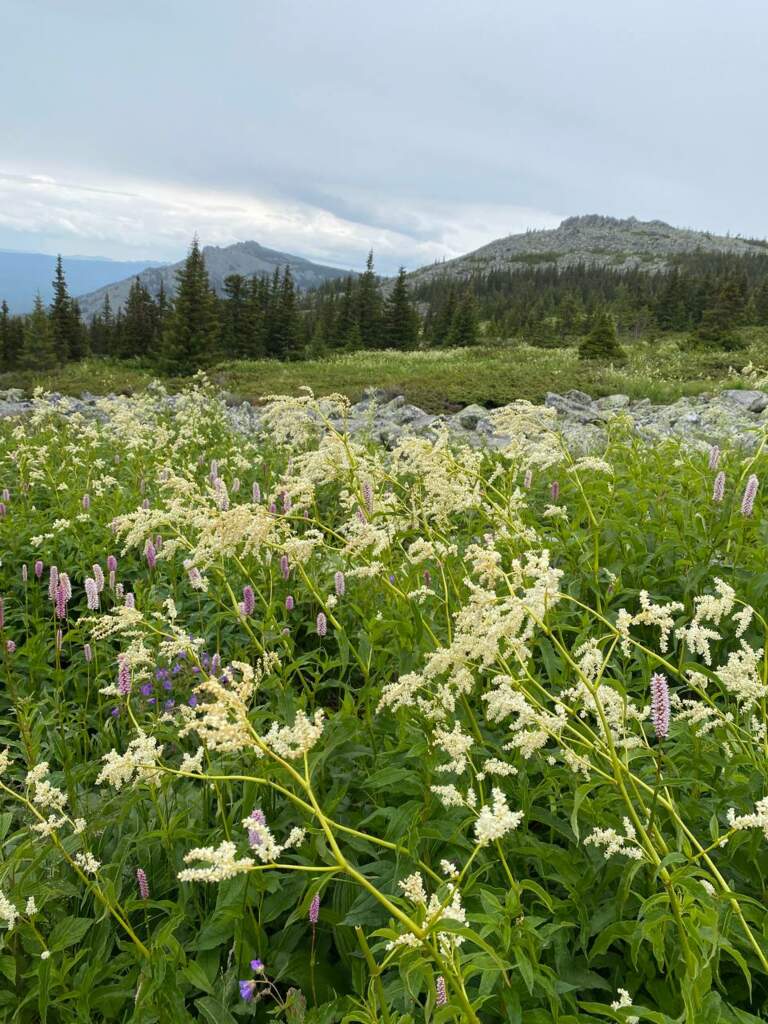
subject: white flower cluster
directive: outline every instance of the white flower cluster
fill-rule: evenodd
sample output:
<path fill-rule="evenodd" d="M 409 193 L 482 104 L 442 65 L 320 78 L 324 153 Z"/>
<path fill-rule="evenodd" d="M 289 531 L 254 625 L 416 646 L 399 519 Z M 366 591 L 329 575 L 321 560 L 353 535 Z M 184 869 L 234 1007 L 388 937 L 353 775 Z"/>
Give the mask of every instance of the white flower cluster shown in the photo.
<path fill-rule="evenodd" d="M 293 726 L 283 726 L 273 723 L 269 730 L 263 738 L 264 743 L 279 756 L 292 760 L 299 758 L 312 749 L 318 741 L 323 732 L 324 714 L 323 709 L 317 709 L 312 719 L 308 718 L 303 710 L 297 710 Z"/>
<path fill-rule="evenodd" d="M 256 862 L 251 858 L 237 859 L 237 849 L 234 842 L 225 841 L 217 848 L 212 847 L 196 848 L 188 852 L 183 859 L 188 864 L 201 860 L 207 866 L 186 868 L 179 872 L 177 877 L 182 881 L 193 881 L 216 882 L 224 881 L 251 870 Z"/>
<path fill-rule="evenodd" d="M 642 859 L 644 855 L 636 839 L 636 831 L 629 818 L 624 817 L 623 822 L 625 835 L 623 835 L 611 828 L 595 828 L 590 835 L 585 838 L 584 845 L 593 845 L 598 848 L 602 848 L 604 856 L 607 859 L 614 855 L 624 855 L 632 859 Z"/>
<path fill-rule="evenodd" d="M 299 846 L 305 839 L 306 831 L 298 827 L 293 828 L 284 843 L 278 843 L 271 831 L 262 812 L 258 810 L 242 821 L 242 825 L 248 832 L 249 844 L 251 848 L 263 863 L 275 863 L 284 851 Z"/>
<path fill-rule="evenodd" d="M 497 788 L 492 788 L 492 806 L 486 805 L 481 808 L 474 826 L 477 844 L 483 846 L 501 838 L 508 833 L 517 829 L 524 816 L 523 812 L 519 811 L 512 812 L 509 808 L 503 792 Z"/>
<path fill-rule="evenodd" d="M 110 751 L 102 758 L 104 765 L 96 780 L 97 784 L 107 783 L 119 791 L 124 785 L 142 781 L 153 783 L 157 782 L 160 772 L 154 767 L 162 755 L 164 747 L 158 745 L 155 738 L 141 731 L 138 736 L 130 742 L 125 754 L 120 754 L 115 750 Z"/>
<path fill-rule="evenodd" d="M 734 809 L 730 808 L 727 814 L 727 818 L 730 828 L 736 830 L 742 830 L 756 828 L 761 828 L 765 837 L 768 840 L 768 797 L 764 797 L 756 804 L 754 813 L 737 816 Z"/>

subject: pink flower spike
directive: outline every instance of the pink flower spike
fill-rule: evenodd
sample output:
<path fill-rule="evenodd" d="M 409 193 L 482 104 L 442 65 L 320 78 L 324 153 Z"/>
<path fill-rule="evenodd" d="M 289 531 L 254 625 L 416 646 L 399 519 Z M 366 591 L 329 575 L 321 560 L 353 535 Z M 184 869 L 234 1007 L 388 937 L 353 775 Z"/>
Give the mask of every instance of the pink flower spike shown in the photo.
<path fill-rule="evenodd" d="M 668 684 L 665 675 L 658 673 L 652 675 L 650 682 L 651 698 L 651 712 L 650 716 L 658 739 L 662 740 L 668 738 L 670 721 L 670 704 Z"/>
<path fill-rule="evenodd" d="M 717 474 L 714 483 L 712 499 L 714 503 L 718 504 L 723 501 L 725 486 L 725 473 L 721 471 Z"/>
<path fill-rule="evenodd" d="M 759 483 L 757 475 L 752 474 L 749 478 L 743 496 L 741 507 L 741 515 L 749 518 L 752 514 Z"/>

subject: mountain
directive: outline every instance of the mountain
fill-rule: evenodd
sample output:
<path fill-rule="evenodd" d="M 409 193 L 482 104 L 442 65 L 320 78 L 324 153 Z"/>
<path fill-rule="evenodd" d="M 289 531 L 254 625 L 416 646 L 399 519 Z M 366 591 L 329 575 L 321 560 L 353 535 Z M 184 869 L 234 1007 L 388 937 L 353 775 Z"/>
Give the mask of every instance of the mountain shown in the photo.
<path fill-rule="evenodd" d="M 56 257 L 45 254 L 0 250 L 0 300 L 5 299 L 14 314 L 30 312 L 38 291 L 47 305 L 52 296 L 52 286 Z M 64 260 L 64 268 L 70 293 L 75 294 L 93 290 L 127 275 L 134 275 L 153 265 L 161 265 L 149 260 L 135 261 L 123 261 L 92 257 L 78 257 L 66 256 Z"/>
<path fill-rule="evenodd" d="M 275 269 L 289 266 L 298 289 L 305 290 L 318 286 L 326 281 L 345 277 L 352 272 L 314 263 L 301 257 L 265 248 L 252 240 L 224 247 L 206 246 L 203 252 L 211 285 L 218 295 L 223 294 L 224 279 L 231 274 L 239 274 L 245 277 L 272 275 Z M 87 320 L 101 309 L 107 294 L 114 312 L 126 301 L 135 274 L 79 297 L 79 302 L 83 318 Z M 158 295 L 162 283 L 169 297 L 175 292 L 177 271 L 184 265 L 180 262 L 158 268 L 149 268 L 137 275 L 153 297 Z"/>
<path fill-rule="evenodd" d="M 446 276 L 464 279 L 473 274 L 535 266 L 555 265 L 563 267 L 579 263 L 625 269 L 640 267 L 649 271 L 666 269 L 675 258 L 701 251 L 744 254 L 768 254 L 768 242 L 673 227 L 660 220 L 640 221 L 633 217 L 622 219 L 597 215 L 568 217 L 555 229 L 530 231 L 498 239 L 468 254 L 419 269 L 408 275 L 411 284 L 422 284 L 435 277 Z"/>

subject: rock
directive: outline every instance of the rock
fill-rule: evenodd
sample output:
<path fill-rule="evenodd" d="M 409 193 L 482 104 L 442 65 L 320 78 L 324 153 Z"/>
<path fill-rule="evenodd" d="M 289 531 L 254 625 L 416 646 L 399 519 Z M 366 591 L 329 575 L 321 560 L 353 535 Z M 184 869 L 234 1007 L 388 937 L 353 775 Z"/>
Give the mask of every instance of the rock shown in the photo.
<path fill-rule="evenodd" d="M 598 423 L 603 422 L 606 418 L 605 414 L 593 403 L 591 397 L 580 391 L 572 390 L 562 396 L 554 393 L 548 393 L 545 398 L 545 405 L 556 410 L 561 417 L 583 424 Z"/>
<path fill-rule="evenodd" d="M 768 407 L 768 394 L 758 390 L 749 390 L 730 389 L 720 392 L 719 397 L 721 399 L 739 406 L 753 413 L 760 413 Z"/>
<path fill-rule="evenodd" d="M 466 407 L 456 414 L 453 418 L 463 429 L 471 431 L 476 430 L 481 421 L 488 421 L 488 411 L 475 403 Z"/>
<path fill-rule="evenodd" d="M 627 408 L 630 403 L 630 397 L 624 394 L 613 394 L 596 400 L 595 404 L 601 411 L 614 411 Z"/>

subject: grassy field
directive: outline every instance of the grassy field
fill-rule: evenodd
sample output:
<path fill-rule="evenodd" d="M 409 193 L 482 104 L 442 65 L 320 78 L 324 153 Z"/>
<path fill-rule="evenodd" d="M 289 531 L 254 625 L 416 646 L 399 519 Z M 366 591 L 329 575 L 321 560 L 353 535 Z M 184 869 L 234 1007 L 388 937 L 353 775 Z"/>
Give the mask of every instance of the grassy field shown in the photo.
<path fill-rule="evenodd" d="M 627 361 L 616 365 L 581 363 L 575 348 L 544 349 L 523 345 L 504 345 L 407 353 L 363 352 L 289 364 L 271 360 L 222 364 L 209 369 L 212 380 L 234 398 L 257 401 L 264 395 L 274 393 L 297 394 L 303 385 L 311 387 L 318 396 L 338 391 L 357 401 L 365 388 L 371 385 L 407 395 L 408 400 L 430 411 L 451 411 L 471 403 L 497 407 L 518 398 L 541 402 L 547 392 L 581 388 L 596 397 L 618 392 L 658 402 L 674 401 L 678 397 L 746 383 L 738 372 L 745 366 L 768 367 L 768 330 L 754 329 L 744 333 L 748 344 L 741 352 L 707 351 L 691 352 L 682 347 L 683 337 L 667 336 L 663 340 L 643 341 L 626 346 Z M 30 392 L 35 386 L 76 396 L 86 390 L 98 394 L 140 392 L 157 374 L 150 368 L 130 363 L 91 360 L 53 371 L 0 374 L 0 388 L 20 387 Z"/>

